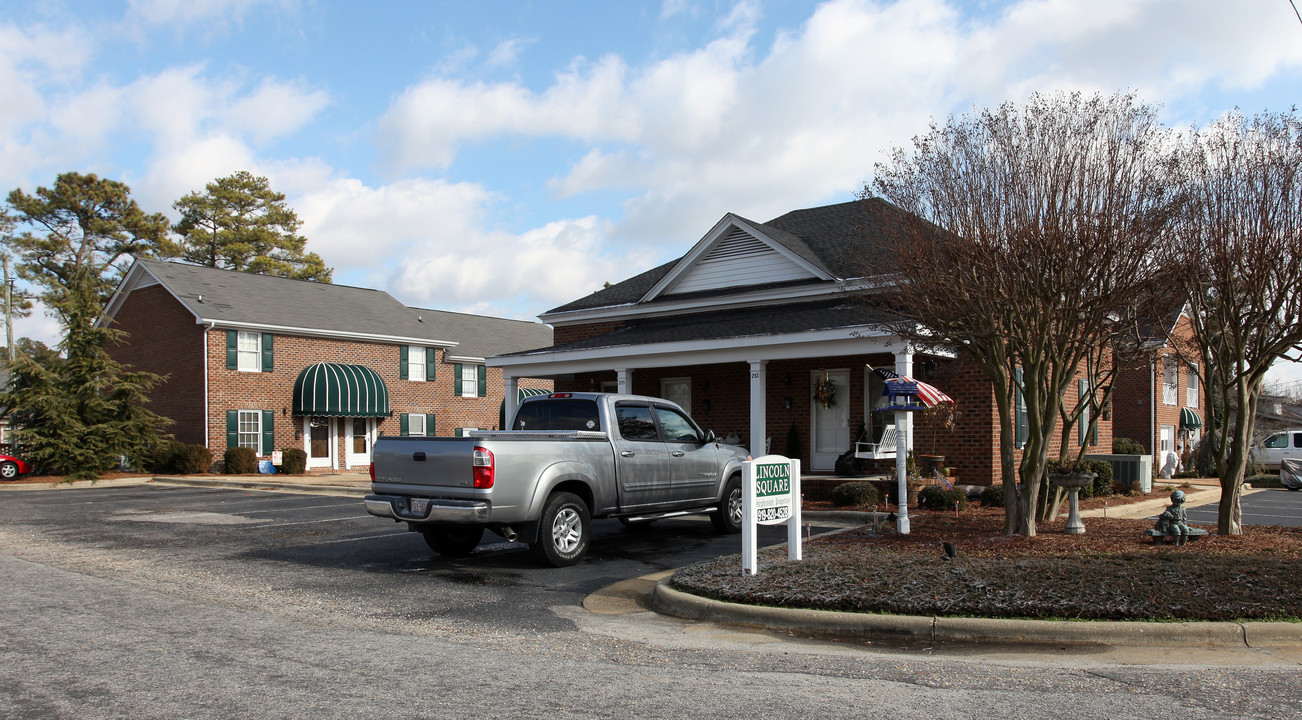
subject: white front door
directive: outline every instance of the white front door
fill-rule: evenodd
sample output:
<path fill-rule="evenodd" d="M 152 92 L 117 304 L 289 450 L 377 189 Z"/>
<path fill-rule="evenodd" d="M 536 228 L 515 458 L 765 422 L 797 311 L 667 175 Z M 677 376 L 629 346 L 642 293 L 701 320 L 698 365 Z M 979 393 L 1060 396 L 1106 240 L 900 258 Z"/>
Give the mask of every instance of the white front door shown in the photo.
<path fill-rule="evenodd" d="M 345 468 L 368 467 L 372 456 L 370 452 L 374 436 L 374 418 L 344 418 L 340 421 L 344 423 L 346 429 L 345 438 Z"/>
<path fill-rule="evenodd" d="M 308 455 L 307 464 L 308 468 L 337 468 L 336 457 L 337 438 L 335 418 L 318 416 L 304 418 L 304 429 L 303 433 L 306 451 Z"/>
<path fill-rule="evenodd" d="M 817 471 L 829 471 L 834 469 L 836 459 L 850 448 L 850 419 L 849 370 L 817 371 L 811 375 L 810 389 L 812 409 L 811 428 L 811 469 Z M 824 407 L 813 396 L 818 384 L 825 380 L 834 388 L 829 407 Z"/>

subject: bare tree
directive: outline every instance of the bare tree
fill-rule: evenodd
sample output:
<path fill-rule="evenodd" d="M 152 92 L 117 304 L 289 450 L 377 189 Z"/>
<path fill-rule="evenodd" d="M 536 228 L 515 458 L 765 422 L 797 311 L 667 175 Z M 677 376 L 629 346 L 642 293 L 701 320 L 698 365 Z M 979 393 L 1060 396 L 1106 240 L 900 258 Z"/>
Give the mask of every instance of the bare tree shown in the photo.
<path fill-rule="evenodd" d="M 1188 294 L 1193 342 L 1176 347 L 1186 359 L 1198 359 L 1201 378 L 1209 399 L 1206 438 L 1222 488 L 1217 530 L 1223 534 L 1241 534 L 1241 491 L 1253 435 L 1258 402 L 1269 367 L 1302 344 L 1302 180 L 1302 120 L 1295 110 L 1285 113 L 1263 113 L 1248 119 L 1236 111 L 1189 137 L 1179 152 L 1181 177 L 1190 201 L 1173 234 L 1171 263 L 1180 267 L 1174 278 Z"/>
<path fill-rule="evenodd" d="M 945 346 L 977 362 L 991 382 L 999 416 L 1001 468 L 1007 494 L 1005 532 L 1034 536 L 1041 483 L 1067 388 L 1087 359 L 1126 330 L 1126 319 L 1147 316 L 1151 311 L 1141 305 L 1161 273 L 1153 261 L 1157 242 L 1169 222 L 1174 203 L 1161 160 L 1169 132 L 1157 122 L 1155 109 L 1125 95 L 1083 97 L 1079 94 L 1033 95 L 1022 108 L 1007 103 L 996 109 L 953 118 L 915 139 L 911 153 L 897 148 L 860 196 L 885 199 L 908 211 L 899 234 L 882 242 L 898 259 L 898 280 L 869 297 L 898 313 L 893 328 L 917 347 Z"/>

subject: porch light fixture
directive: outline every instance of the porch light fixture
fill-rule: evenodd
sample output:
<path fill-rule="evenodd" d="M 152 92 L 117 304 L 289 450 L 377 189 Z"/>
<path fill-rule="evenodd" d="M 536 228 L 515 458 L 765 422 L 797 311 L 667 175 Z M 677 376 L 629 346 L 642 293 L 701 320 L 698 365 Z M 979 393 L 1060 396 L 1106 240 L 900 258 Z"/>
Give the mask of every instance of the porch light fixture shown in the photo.
<path fill-rule="evenodd" d="M 786 396 L 784 399 L 784 409 L 791 409 L 793 406 L 793 400 L 791 396 Z"/>

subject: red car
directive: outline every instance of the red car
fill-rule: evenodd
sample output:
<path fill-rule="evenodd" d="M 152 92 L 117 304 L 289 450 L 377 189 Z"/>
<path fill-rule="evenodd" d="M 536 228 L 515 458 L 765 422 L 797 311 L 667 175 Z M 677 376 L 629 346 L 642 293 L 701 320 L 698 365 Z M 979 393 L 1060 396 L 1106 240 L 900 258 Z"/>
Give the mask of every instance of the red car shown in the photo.
<path fill-rule="evenodd" d="M 31 471 L 31 467 L 24 461 L 18 458 L 7 455 L 0 455 L 0 480 L 13 480 Z"/>

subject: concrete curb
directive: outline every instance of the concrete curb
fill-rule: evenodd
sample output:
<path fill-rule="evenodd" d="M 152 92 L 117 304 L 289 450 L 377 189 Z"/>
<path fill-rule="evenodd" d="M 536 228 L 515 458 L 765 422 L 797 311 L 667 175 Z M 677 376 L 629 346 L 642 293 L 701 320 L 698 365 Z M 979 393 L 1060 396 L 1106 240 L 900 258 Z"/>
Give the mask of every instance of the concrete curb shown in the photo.
<path fill-rule="evenodd" d="M 122 478 L 102 479 L 93 481 L 87 480 L 82 480 L 70 482 L 63 482 L 0 484 L 0 491 L 49 490 L 80 489 L 135 486 L 149 483 L 154 479 L 151 477 L 142 477 L 138 478 Z"/>
<path fill-rule="evenodd" d="M 1093 645 L 1149 647 L 1256 648 L 1302 645 L 1302 623 L 1262 622 L 1170 622 L 1064 621 L 904 616 L 755 606 L 725 602 L 689 594 L 670 587 L 671 576 L 656 583 L 649 602 L 656 612 L 691 620 L 799 630 L 813 634 L 900 640 L 924 640 L 930 642 L 1039 644 L 1044 645 Z"/>
<path fill-rule="evenodd" d="M 364 487 L 359 487 L 354 483 L 337 483 L 278 482 L 258 479 L 226 478 L 200 478 L 159 476 L 154 478 L 154 482 L 160 485 L 199 487 L 211 487 L 291 492 L 306 494 L 323 494 L 363 498 L 369 491 L 369 483 Z"/>

